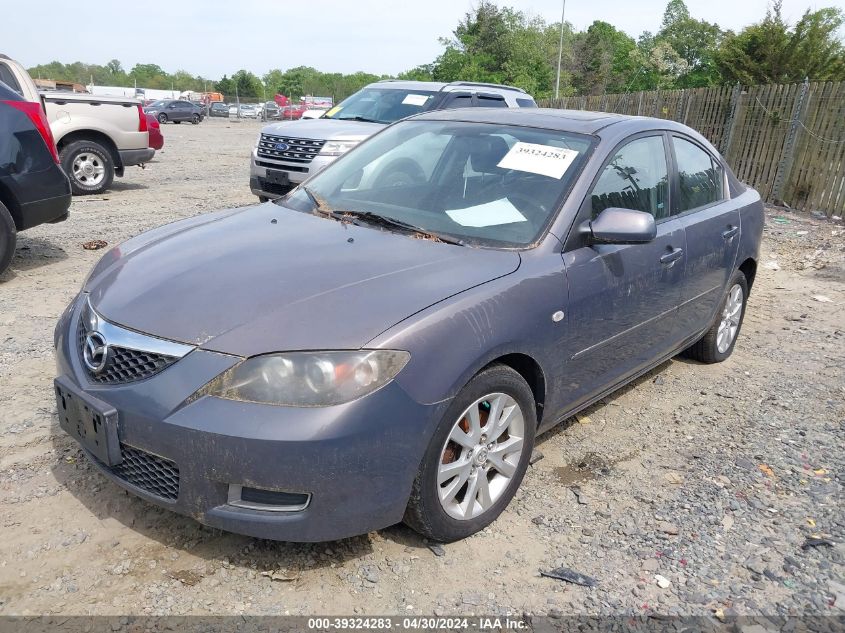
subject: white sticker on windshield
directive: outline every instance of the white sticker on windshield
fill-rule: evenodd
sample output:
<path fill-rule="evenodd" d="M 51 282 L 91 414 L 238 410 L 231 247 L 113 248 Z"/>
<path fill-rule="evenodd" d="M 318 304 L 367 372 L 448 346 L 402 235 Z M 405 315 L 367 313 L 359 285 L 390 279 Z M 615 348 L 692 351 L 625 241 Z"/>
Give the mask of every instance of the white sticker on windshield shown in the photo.
<path fill-rule="evenodd" d="M 456 210 L 445 210 L 446 214 L 455 222 L 465 227 L 486 227 L 527 221 L 526 217 L 521 214 L 507 198 L 503 198 L 488 203 Z"/>
<path fill-rule="evenodd" d="M 402 104 L 418 106 L 421 106 L 425 104 L 429 97 L 428 95 L 409 94 L 404 97 Z"/>
<path fill-rule="evenodd" d="M 513 169 L 560 179 L 564 174 L 578 155 L 578 151 L 553 146 L 521 142 L 517 142 L 499 162 L 497 166 L 506 169 Z"/>

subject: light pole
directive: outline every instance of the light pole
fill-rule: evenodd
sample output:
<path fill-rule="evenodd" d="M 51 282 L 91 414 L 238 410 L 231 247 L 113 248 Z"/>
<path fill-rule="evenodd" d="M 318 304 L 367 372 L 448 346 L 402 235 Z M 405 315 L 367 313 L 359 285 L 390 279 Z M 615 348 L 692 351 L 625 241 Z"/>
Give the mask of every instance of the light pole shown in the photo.
<path fill-rule="evenodd" d="M 555 91 L 555 99 L 559 99 L 560 78 L 561 72 L 563 41 L 565 8 L 566 0 L 562 0 L 562 9 L 560 29 L 559 52 Z"/>

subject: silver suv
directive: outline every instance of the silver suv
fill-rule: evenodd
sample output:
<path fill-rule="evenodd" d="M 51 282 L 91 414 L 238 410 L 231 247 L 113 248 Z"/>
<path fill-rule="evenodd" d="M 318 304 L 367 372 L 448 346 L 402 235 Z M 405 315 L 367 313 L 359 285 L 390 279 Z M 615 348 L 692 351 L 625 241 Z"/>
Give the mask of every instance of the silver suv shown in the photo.
<path fill-rule="evenodd" d="M 367 86 L 328 111 L 320 119 L 279 122 L 264 127 L 252 151 L 250 175 L 250 190 L 263 201 L 284 196 L 289 190 L 389 124 L 400 119 L 425 111 L 469 107 L 536 108 L 535 100 L 522 89 L 503 85 L 469 82 L 455 82 L 451 83 L 385 80 Z"/>

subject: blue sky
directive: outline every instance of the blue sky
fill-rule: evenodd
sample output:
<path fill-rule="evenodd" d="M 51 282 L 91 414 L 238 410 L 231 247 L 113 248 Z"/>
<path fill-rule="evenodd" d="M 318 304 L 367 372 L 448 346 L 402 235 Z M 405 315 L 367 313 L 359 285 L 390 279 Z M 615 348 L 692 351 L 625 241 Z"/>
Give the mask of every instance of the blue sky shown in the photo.
<path fill-rule="evenodd" d="M 268 69 L 310 65 L 324 71 L 351 72 L 358 70 L 392 74 L 433 60 L 442 50 L 437 37 L 448 36 L 472 4 L 471 0 L 433 0 L 392 2 L 373 0 L 206 0 L 198 3 L 108 1 L 91 4 L 52 0 L 29 2 L 0 0 L 0 51 L 30 66 L 55 60 L 102 63 L 117 57 L 127 69 L 139 62 L 156 63 L 171 72 L 180 69 L 213 78 L 245 68 L 262 75 Z M 581 30 L 597 19 L 608 21 L 635 37 L 645 30 L 658 30 L 666 0 L 567 0 L 566 19 Z M 764 16 L 767 0 L 687 0 L 692 15 L 735 30 Z M 560 20 L 561 0 L 499 0 L 499 5 L 509 5 L 552 22 Z M 794 23 L 807 7 L 837 6 L 845 10 L 845 0 L 814 2 L 807 0 L 784 0 L 784 15 Z"/>

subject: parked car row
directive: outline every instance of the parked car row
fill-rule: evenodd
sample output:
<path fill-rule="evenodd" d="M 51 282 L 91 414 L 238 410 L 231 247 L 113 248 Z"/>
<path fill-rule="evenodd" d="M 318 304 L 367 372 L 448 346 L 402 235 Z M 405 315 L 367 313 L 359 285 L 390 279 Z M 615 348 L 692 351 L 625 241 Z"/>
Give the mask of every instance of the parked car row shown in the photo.
<path fill-rule="evenodd" d="M 702 363 L 724 362 L 734 350 L 756 272 L 765 215 L 759 194 L 738 181 L 718 151 L 700 135 L 678 122 L 641 117 L 537 109 L 532 97 L 515 87 L 465 82 L 445 83 L 388 81 L 369 85 L 314 120 L 281 121 L 264 127 L 252 155 L 250 187 L 265 203 L 193 217 L 132 238 L 102 256 L 54 330 L 58 373 L 54 383 L 59 422 L 106 477 L 150 502 L 229 531 L 278 540 L 323 541 L 361 534 L 402 521 L 433 541 L 452 541 L 474 534 L 496 520 L 513 498 L 527 469 L 536 436 L 681 352 Z M 73 176 L 69 182 L 43 100 L 28 100 L 0 82 L 0 269 L 9 262 L 17 231 L 66 218 Z M 150 134 L 166 121 L 200 123 L 178 99 L 149 105 L 99 102 L 136 113 L 148 148 L 161 141 Z M 88 145 L 72 168 L 93 179 L 106 168 L 103 156 Z M 260 118 L 276 111 L 266 105 L 240 104 L 235 116 Z"/>
<path fill-rule="evenodd" d="M 132 239 L 104 255 L 55 328 L 59 377 L 54 381 L 60 423 L 108 479 L 151 502 L 224 530 L 278 540 L 321 541 L 361 534 L 403 521 L 430 539 L 453 542 L 486 528 L 506 508 L 523 480 L 537 435 L 681 352 L 703 363 L 723 362 L 734 349 L 756 273 L 764 211 L 758 193 L 739 183 L 716 149 L 697 133 L 671 120 L 537 109 L 531 96 L 513 87 L 466 83 L 381 82 L 366 87 L 316 120 L 266 125 L 252 154 L 252 191 L 275 202 L 190 218 Z"/>
<path fill-rule="evenodd" d="M 39 92 L 34 81 L 20 64 L 4 55 L 0 55 L 0 80 L 24 99 L 43 108 L 56 144 L 61 164 L 68 176 L 74 195 L 97 194 L 108 189 L 115 176 L 122 177 L 126 167 L 145 164 L 154 157 L 155 151 L 149 143 L 147 119 L 138 100 L 119 97 L 104 97 L 68 92 Z"/>

